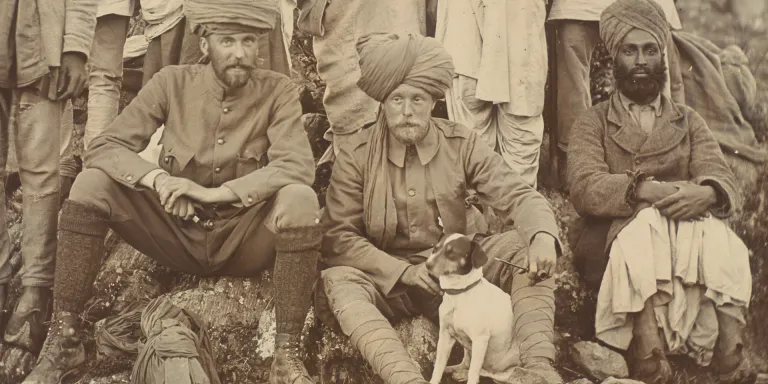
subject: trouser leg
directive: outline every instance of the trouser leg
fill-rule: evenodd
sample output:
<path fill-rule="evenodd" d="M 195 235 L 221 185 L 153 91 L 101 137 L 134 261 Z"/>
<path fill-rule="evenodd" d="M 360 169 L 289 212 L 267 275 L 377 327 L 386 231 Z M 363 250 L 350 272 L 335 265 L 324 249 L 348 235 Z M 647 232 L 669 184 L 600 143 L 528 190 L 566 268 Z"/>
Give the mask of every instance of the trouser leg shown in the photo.
<path fill-rule="evenodd" d="M 15 143 L 21 183 L 23 187 L 23 229 L 22 246 L 23 266 L 21 274 L 23 286 L 49 287 L 53 285 L 54 265 L 56 250 L 56 234 L 59 205 L 59 173 L 60 137 L 59 133 L 64 102 L 48 100 L 39 96 L 35 90 L 21 90 L 19 98 L 19 123 Z"/>
<path fill-rule="evenodd" d="M 513 115 L 504 111 L 505 105 L 494 106 L 496 113 L 499 152 L 510 167 L 518 172 L 524 181 L 536 189 L 541 145 L 543 140 L 544 124 L 542 115 L 530 117 Z"/>
<path fill-rule="evenodd" d="M 556 47 L 557 57 L 557 103 L 559 148 L 566 152 L 568 144 L 571 127 L 581 114 L 591 107 L 590 74 L 590 61 L 595 48 L 600 40 L 597 22 L 591 21 L 564 20 L 559 22 Z"/>
<path fill-rule="evenodd" d="M 353 346 L 358 349 L 374 371 L 386 384 L 425 383 L 420 368 L 408 354 L 399 336 L 392 326 L 389 319 L 395 318 L 398 314 L 388 303 L 365 273 L 350 267 L 334 267 L 321 272 L 322 291 L 321 295 L 334 315 L 343 333 L 349 337 Z"/>
<path fill-rule="evenodd" d="M 59 170 L 61 178 L 69 178 L 72 180 L 77 176 L 79 167 L 74 157 L 72 141 L 74 129 L 73 105 L 71 100 L 67 100 L 64 105 L 61 120 L 60 136 L 59 140 L 60 146 L 60 153 Z"/>
<path fill-rule="evenodd" d="M 494 106 L 492 103 L 475 98 L 477 83 L 476 79 L 458 74 L 453 80 L 452 86 L 446 93 L 446 103 L 449 119 L 465 126 L 477 132 L 480 136 L 492 149 L 496 150 L 498 134 L 497 130 L 498 128 L 494 114 Z"/>
<path fill-rule="evenodd" d="M 4 89 L 0 88 L 0 285 L 5 285 L 9 283 L 12 277 L 12 270 L 10 262 L 11 241 L 6 220 L 6 205 L 5 186 L 7 174 L 6 169 L 6 165 L 8 156 L 11 113 L 13 102 L 13 91 L 9 89 Z"/>
<path fill-rule="evenodd" d="M 479 241 L 488 256 L 490 261 L 484 266 L 484 276 L 491 282 L 498 285 L 506 292 L 510 292 L 515 322 L 514 327 L 514 336 L 520 343 L 521 361 L 525 364 L 529 361 L 543 358 L 553 362 L 555 358 L 554 337 L 554 316 L 555 312 L 554 291 L 554 277 L 549 279 L 533 284 L 526 274 L 518 274 L 519 270 L 493 259 L 498 258 L 526 268 L 528 260 L 527 250 L 528 246 L 516 231 L 509 231 L 498 235 L 490 236 Z"/>
<path fill-rule="evenodd" d="M 106 15 L 97 19 L 93 42 L 89 59 L 90 70 L 89 74 L 88 119 L 85 127 L 84 146 L 87 150 L 89 144 L 94 138 L 105 130 L 118 114 L 123 66 L 123 51 L 126 39 L 129 21 L 129 17 L 116 15 Z"/>

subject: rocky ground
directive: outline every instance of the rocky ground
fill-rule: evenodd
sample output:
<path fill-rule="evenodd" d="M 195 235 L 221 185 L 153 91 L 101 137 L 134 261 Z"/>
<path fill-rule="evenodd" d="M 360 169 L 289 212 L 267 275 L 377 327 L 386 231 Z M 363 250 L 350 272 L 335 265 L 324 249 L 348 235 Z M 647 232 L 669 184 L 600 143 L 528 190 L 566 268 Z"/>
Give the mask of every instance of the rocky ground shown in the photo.
<path fill-rule="evenodd" d="M 94 289 L 95 295 L 84 315 L 98 330 L 101 319 L 119 312 L 135 301 L 167 294 L 176 305 L 195 311 L 208 323 L 219 375 L 224 383 L 265 383 L 274 347 L 274 315 L 269 272 L 249 280 L 226 278 L 198 278 L 169 271 L 134 250 L 115 236 L 110 236 L 107 241 L 105 263 Z M 626 379 L 627 367 L 622 356 L 593 342 L 593 326 L 594 294 L 582 287 L 570 261 L 570 252 L 567 248 L 559 263 L 557 277 L 557 332 L 558 368 L 566 379 L 578 384 L 599 383 L 633 383 Z M 768 214 L 765 202 L 768 191 L 768 172 L 735 159 L 729 160 L 743 185 L 747 199 L 743 212 L 731 222 L 752 251 L 751 260 L 754 273 L 754 296 L 750 311 L 749 356 L 761 372 L 768 372 L 768 324 L 759 320 L 768 317 L 768 269 L 762 266 L 768 258 Z M 706 0 L 679 0 L 678 5 L 686 29 L 695 31 L 721 45 L 738 44 L 748 53 L 753 71 L 758 78 L 761 103 L 749 116 L 760 138 L 768 136 L 765 102 L 768 98 L 768 65 L 763 64 L 768 48 L 768 36 L 735 28 L 731 15 L 713 9 Z M 320 324 L 310 312 L 304 329 L 305 363 L 321 383 L 379 383 L 357 352 L 338 334 Z M 291 47 L 294 70 L 293 78 L 300 87 L 305 125 L 317 158 L 328 144 L 321 138 L 328 125 L 323 113 L 322 96 L 324 87 L 316 73 L 311 41 L 307 36 L 297 33 Z M 413 319 L 396 325 L 413 356 L 424 369 L 425 374 L 430 372 L 436 343 L 436 326 L 423 319 Z M 92 337 L 87 345 L 91 358 L 86 371 L 74 382 L 107 384 L 128 383 L 132 360 L 123 357 L 96 361 Z M 564 243 L 568 243 L 570 230 L 579 225 L 579 219 L 567 197 L 556 191 L 544 188 L 543 192 L 556 210 Z M 593 92 L 596 100 L 604 97 L 611 85 L 609 63 L 603 52 L 597 52 L 593 67 Z M 679 368 L 675 383 L 714 383 L 707 370 L 692 365 L 684 360 L 673 360 Z M 19 267 L 18 247 L 20 235 L 21 205 L 19 193 L 9 199 L 9 228 L 15 243 L 14 264 Z M 81 138 L 85 115 L 85 102 L 81 99 L 76 101 L 77 153 L 82 150 Z M 330 169 L 319 167 L 315 187 L 322 202 Z M 125 92 L 123 103 L 129 102 L 133 95 Z M 545 154 L 541 169 L 547 169 Z M 136 24 L 135 32 L 140 31 L 140 24 Z M 548 184 L 544 174 L 543 185 Z"/>

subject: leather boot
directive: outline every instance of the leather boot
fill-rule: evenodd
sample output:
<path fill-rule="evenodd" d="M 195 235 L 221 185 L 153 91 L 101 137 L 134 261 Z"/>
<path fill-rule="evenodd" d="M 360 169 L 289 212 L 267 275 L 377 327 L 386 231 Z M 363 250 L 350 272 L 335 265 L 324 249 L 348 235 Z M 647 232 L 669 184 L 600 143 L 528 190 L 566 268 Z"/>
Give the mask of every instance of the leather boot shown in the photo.
<path fill-rule="evenodd" d="M 269 383 L 272 384 L 316 384 L 309 375 L 299 355 L 300 339 L 300 335 L 276 334 L 274 359 L 271 368 Z"/>
<path fill-rule="evenodd" d="M 51 384 L 60 383 L 68 376 L 78 371 L 83 365 L 86 359 L 84 347 L 79 336 L 80 322 L 76 314 L 65 312 L 61 312 L 56 315 L 56 319 L 50 326 L 49 331 L 36 366 L 22 384 Z"/>

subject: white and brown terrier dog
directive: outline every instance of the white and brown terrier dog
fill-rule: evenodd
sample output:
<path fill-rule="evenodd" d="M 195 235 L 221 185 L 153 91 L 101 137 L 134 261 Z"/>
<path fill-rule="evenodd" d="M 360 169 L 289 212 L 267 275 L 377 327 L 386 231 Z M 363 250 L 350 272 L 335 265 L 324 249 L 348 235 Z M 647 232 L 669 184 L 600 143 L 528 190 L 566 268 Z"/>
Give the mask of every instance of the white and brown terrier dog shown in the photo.
<path fill-rule="evenodd" d="M 444 372 L 452 373 L 453 379 L 471 384 L 477 384 L 481 376 L 491 378 L 501 383 L 510 381 L 515 367 L 520 364 L 519 344 L 513 337 L 514 321 L 510 295 L 484 278 L 482 268 L 486 264 L 488 257 L 476 241 L 471 237 L 459 234 L 446 234 L 434 248 L 426 263 L 426 267 L 432 275 L 439 278 L 440 287 L 444 293 L 442 302 L 439 308 L 439 336 L 433 373 L 430 384 L 440 384 Z M 456 341 L 460 343 L 464 349 L 464 358 L 459 365 L 446 367 L 449 356 Z"/>

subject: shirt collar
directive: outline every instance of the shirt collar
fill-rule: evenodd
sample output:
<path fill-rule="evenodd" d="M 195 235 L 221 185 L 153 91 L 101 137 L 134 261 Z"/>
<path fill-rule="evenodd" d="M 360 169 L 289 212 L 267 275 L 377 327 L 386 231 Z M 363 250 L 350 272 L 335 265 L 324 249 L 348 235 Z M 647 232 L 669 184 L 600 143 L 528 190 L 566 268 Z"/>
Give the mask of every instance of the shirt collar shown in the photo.
<path fill-rule="evenodd" d="M 436 130 L 431 123 L 427 134 L 422 140 L 415 145 L 418 156 L 422 165 L 428 164 L 437 152 L 439 144 Z M 389 137 L 389 142 L 388 157 L 390 161 L 398 167 L 403 168 L 405 164 L 406 149 L 407 149 L 406 145 L 397 140 L 391 133 L 388 133 Z"/>
<path fill-rule="evenodd" d="M 643 106 L 633 101 L 623 94 L 624 93 L 619 92 L 620 100 L 622 105 L 627 112 L 632 112 L 631 107 L 635 105 L 639 106 Z M 651 107 L 654 112 L 656 117 L 660 117 L 662 115 L 661 102 L 661 95 L 658 95 L 652 102 L 645 105 Z"/>

